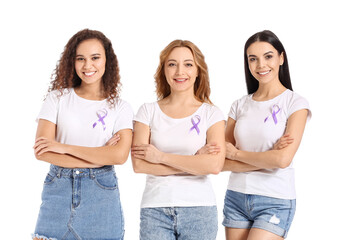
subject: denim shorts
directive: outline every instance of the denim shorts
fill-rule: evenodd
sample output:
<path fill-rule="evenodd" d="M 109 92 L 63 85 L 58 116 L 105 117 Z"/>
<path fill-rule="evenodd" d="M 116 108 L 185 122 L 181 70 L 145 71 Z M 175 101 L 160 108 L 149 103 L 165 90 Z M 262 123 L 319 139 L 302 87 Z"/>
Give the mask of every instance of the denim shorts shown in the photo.
<path fill-rule="evenodd" d="M 223 226 L 230 228 L 240 228 L 244 229 L 257 228 L 271 232 L 281 237 L 286 238 L 288 232 L 294 216 L 296 207 L 296 200 L 281 199 L 256 195 L 245 194 L 229 190 L 227 190 L 224 203 L 224 215 Z"/>
<path fill-rule="evenodd" d="M 80 240 L 91 239 L 122 240 L 124 235 L 124 222 L 116 176 L 113 166 L 105 166 L 100 168 L 88 169 L 78 169 L 62 168 L 51 164 L 50 170 L 46 177 L 42 194 L 42 202 L 36 226 L 35 233 L 32 238 L 67 240 L 72 239 Z"/>
<path fill-rule="evenodd" d="M 198 207 L 169 207 L 147 208 L 142 208 L 140 218 L 140 240 L 215 240 L 216 238 L 218 228 L 217 223 L 217 210 L 216 206 L 202 206 Z"/>

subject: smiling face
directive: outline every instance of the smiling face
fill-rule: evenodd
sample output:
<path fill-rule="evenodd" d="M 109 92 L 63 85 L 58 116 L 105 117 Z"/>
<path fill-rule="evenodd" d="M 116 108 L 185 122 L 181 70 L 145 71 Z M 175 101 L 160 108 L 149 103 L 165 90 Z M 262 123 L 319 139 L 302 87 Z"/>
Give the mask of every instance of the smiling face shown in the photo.
<path fill-rule="evenodd" d="M 190 49 L 186 47 L 175 47 L 166 59 L 165 64 L 164 70 L 167 81 L 171 89 L 171 92 L 178 91 L 191 91 L 193 94 L 194 85 L 196 78 L 198 75 L 198 68 L 194 60 L 193 55 Z"/>
<path fill-rule="evenodd" d="M 277 50 L 270 44 L 266 42 L 255 42 L 249 46 L 247 50 L 247 53 L 249 69 L 254 78 L 256 78 L 259 82 L 259 84 L 265 84 L 270 82 L 274 80 L 279 81 L 279 71 L 280 65 L 282 65 L 284 61 L 283 53 L 279 54 Z"/>
<path fill-rule="evenodd" d="M 95 39 L 88 39 L 90 40 L 85 40 L 79 44 L 76 50 L 75 69 L 77 74 L 82 81 L 82 84 L 100 84 L 105 70 L 106 61 L 105 50 L 102 44 L 99 40 Z"/>

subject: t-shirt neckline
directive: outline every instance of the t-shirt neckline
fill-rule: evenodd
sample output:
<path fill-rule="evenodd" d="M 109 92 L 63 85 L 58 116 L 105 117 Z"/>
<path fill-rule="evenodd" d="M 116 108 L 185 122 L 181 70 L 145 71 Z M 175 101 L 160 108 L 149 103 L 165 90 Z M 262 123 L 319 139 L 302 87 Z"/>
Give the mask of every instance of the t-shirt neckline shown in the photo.
<path fill-rule="evenodd" d="M 106 99 L 100 100 L 92 100 L 81 97 L 75 92 L 74 88 L 71 89 L 72 95 L 73 93 L 76 97 L 77 98 L 83 101 L 92 102 L 102 102 L 106 101 Z"/>
<path fill-rule="evenodd" d="M 253 99 L 254 92 L 253 94 L 250 94 L 250 100 L 253 102 L 258 103 L 262 104 L 260 103 L 266 103 L 276 100 L 278 98 L 279 98 L 289 91 L 291 90 L 287 89 L 281 93 L 273 98 L 268 100 L 262 101 L 257 101 Z"/>
<path fill-rule="evenodd" d="M 195 112 L 190 115 L 183 118 L 173 118 L 169 116 L 161 110 L 161 109 L 157 101 L 156 100 L 155 104 L 158 110 L 163 116 L 167 118 L 175 121 L 187 119 L 193 116 L 194 114 L 195 116 L 197 112 L 202 108 L 205 103 L 202 103 Z"/>

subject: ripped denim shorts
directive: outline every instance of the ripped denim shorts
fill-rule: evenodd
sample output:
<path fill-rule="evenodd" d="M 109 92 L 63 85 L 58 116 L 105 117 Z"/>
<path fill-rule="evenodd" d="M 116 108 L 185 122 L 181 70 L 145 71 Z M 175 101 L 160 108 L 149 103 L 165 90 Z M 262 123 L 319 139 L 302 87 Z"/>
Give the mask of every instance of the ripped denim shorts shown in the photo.
<path fill-rule="evenodd" d="M 224 203 L 224 215 L 223 226 L 230 228 L 239 228 L 243 229 L 258 228 L 271 232 L 281 237 L 286 238 L 295 213 L 296 205 L 296 200 L 281 199 L 257 195 L 246 194 L 229 190 L 227 190 Z"/>

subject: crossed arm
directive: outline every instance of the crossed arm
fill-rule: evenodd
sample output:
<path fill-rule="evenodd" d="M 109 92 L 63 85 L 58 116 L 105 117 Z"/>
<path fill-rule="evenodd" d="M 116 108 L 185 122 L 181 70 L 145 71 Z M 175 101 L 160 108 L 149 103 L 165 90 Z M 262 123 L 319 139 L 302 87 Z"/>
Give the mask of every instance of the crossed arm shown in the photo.
<path fill-rule="evenodd" d="M 57 125 L 45 119 L 39 119 L 34 148 L 35 157 L 40 160 L 59 166 L 69 168 L 93 168 L 108 165 L 124 164 L 128 157 L 132 139 L 132 133 L 130 129 L 125 129 L 121 130 L 117 133 L 119 136 L 119 141 L 117 142 L 115 137 L 108 141 L 106 145 L 102 147 L 84 147 L 59 143 L 60 142 L 55 141 L 56 129 Z"/>
<path fill-rule="evenodd" d="M 189 156 L 166 153 L 160 151 L 154 146 L 150 144 L 150 127 L 140 122 L 135 122 L 134 128 L 133 145 L 131 155 L 134 171 L 138 173 L 144 173 L 156 175 L 170 175 L 180 173 L 186 173 L 196 175 L 218 174 L 222 169 L 224 162 L 225 154 L 224 125 L 224 120 L 216 123 L 207 130 L 207 143 L 214 143 L 221 148 L 220 153 L 212 154 L 207 153 L 198 155 Z"/>
<path fill-rule="evenodd" d="M 261 169 L 284 168 L 288 167 L 291 163 L 294 156 L 300 144 L 303 134 L 309 110 L 303 109 L 292 114 L 289 118 L 284 136 L 277 142 L 272 150 L 261 152 L 250 152 L 238 150 L 235 146 L 235 141 L 233 133 L 236 121 L 230 118 L 228 120 L 225 134 L 226 142 L 226 157 L 223 169 L 223 171 L 244 172 L 257 170 Z"/>
<path fill-rule="evenodd" d="M 236 121 L 231 118 L 228 119 L 225 133 L 226 145 L 226 153 L 222 171 L 245 172 L 258 170 L 260 169 L 285 168 L 289 166 L 300 144 L 303 134 L 309 110 L 303 109 L 294 113 L 289 117 L 285 133 L 274 146 L 271 150 L 263 152 L 252 152 L 242 151 L 235 148 L 234 130 Z M 225 144 L 217 143 L 209 139 L 210 131 L 207 132 L 207 145 L 198 151 L 199 154 L 194 156 L 182 156 L 162 153 L 153 146 L 149 144 L 150 130 L 148 126 L 136 121 L 134 129 L 135 129 L 133 141 L 132 155 L 133 165 L 135 172 L 152 174 L 157 175 L 169 175 L 178 173 L 205 174 L 213 173 L 217 174 L 216 169 L 211 169 L 205 172 L 202 167 L 208 167 L 204 164 L 196 164 L 190 161 L 186 162 L 186 159 L 203 159 L 202 156 L 206 159 L 225 152 Z M 193 166 L 198 166 L 194 170 Z M 188 164 L 185 167 L 183 163 Z"/>

